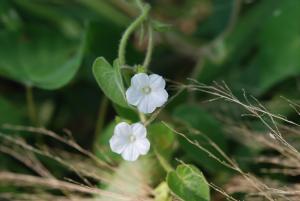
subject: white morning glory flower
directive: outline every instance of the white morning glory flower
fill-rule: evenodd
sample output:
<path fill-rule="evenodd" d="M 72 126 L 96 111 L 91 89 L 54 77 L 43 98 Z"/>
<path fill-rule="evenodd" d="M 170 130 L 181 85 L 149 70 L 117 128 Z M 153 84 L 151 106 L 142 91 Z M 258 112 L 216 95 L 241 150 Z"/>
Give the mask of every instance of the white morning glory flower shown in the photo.
<path fill-rule="evenodd" d="M 152 113 L 157 107 L 161 107 L 167 100 L 168 98 L 168 94 L 165 88 L 166 83 L 164 79 L 160 76 L 156 74 L 152 74 L 148 76 L 147 74 L 143 73 L 138 73 L 131 78 L 131 86 L 127 89 L 126 94 L 126 98 L 129 104 L 136 106 L 137 106 L 139 111 L 143 113 Z"/>
<path fill-rule="evenodd" d="M 123 159 L 129 161 L 136 161 L 140 154 L 141 155 L 146 155 L 150 148 L 150 143 L 148 139 L 146 137 L 147 133 L 146 129 L 143 124 L 139 123 L 135 123 L 131 125 L 127 124 L 129 123 L 122 122 L 118 124 L 117 124 L 114 130 L 114 133 L 112 137 L 109 142 L 112 150 L 114 152 L 122 155 Z"/>

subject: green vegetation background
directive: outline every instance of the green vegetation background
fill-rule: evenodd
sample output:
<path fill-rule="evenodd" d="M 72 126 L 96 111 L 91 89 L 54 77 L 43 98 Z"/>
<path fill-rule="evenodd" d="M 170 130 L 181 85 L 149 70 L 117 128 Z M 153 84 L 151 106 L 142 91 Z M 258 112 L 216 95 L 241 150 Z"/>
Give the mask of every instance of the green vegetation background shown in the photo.
<path fill-rule="evenodd" d="M 116 111 L 121 115 L 125 115 L 104 97 L 92 74 L 92 62 L 99 56 L 104 56 L 111 64 L 117 56 L 118 43 L 125 28 L 138 15 L 138 11 L 130 1 L 116 0 L 101 1 L 97 0 L 33 0 L 29 1 L 19 0 L 0 0 L 0 124 L 8 124 L 42 126 L 52 130 L 60 131 L 64 128 L 69 129 L 80 144 L 91 151 L 96 144 L 107 147 L 107 136 L 101 137 L 102 132 L 111 130 Z M 150 0 L 152 18 L 171 25 L 163 30 L 157 24 L 154 53 L 150 67 L 151 71 L 178 82 L 187 83 L 187 78 L 192 78 L 209 85 L 214 81 L 225 82 L 239 98 L 243 96 L 243 90 L 256 97 L 274 113 L 279 113 L 297 121 L 297 114 L 283 97 L 287 97 L 295 102 L 299 101 L 300 49 L 300 1 L 296 0 L 180 0 Z M 217 103 L 208 104 L 204 101 L 210 98 L 203 94 L 191 95 L 185 92 L 166 107 L 163 119 L 178 119 L 206 134 L 234 158 L 242 160 L 242 168 L 256 170 L 257 167 L 241 159 L 259 154 L 262 150 L 247 149 L 225 135 L 222 122 L 217 118 L 218 114 L 226 112 L 227 118 L 239 122 L 241 118 L 239 109 Z M 211 179 L 217 181 L 225 181 L 228 176 L 225 169 L 188 143 L 182 139 L 179 147 L 169 155 L 173 158 L 178 158 L 198 166 Z M 146 42 L 138 36 L 142 30 L 132 37 L 127 51 L 128 63 L 133 65 L 142 63 Z M 24 166 L 4 154 L 0 154 L 0 169 L 24 172 L 28 171 Z M 257 121 L 253 120 L 246 123 L 258 129 Z M 41 140 L 29 135 L 25 137 L 35 142 Z M 52 168 L 57 175 L 65 174 L 59 169 Z M 54 146 L 62 146 L 53 142 L 46 142 Z M 171 95 L 176 93 L 170 90 Z"/>

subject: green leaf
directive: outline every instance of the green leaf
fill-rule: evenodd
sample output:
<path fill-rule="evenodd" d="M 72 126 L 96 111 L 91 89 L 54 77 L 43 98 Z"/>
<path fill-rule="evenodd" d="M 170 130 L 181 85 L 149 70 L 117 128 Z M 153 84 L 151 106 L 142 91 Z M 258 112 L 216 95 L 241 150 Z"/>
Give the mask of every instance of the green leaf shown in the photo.
<path fill-rule="evenodd" d="M 79 21 L 76 20 L 76 18 L 72 12 L 72 8 L 64 9 L 63 10 L 62 5 L 54 5 L 49 2 L 32 0 L 33 1 L 14 0 L 14 3 L 18 9 L 23 10 L 21 11 L 26 12 L 36 19 L 37 19 L 49 22 L 54 25 L 62 31 L 62 32 L 71 37 L 75 37 L 79 35 L 80 35 L 82 28 Z M 79 14 L 81 10 L 79 8 L 75 14 Z M 85 17 L 88 18 L 88 16 Z"/>
<path fill-rule="evenodd" d="M 300 25 L 296 19 L 300 19 L 300 14 L 299 9 L 300 5 L 300 1 L 286 0 L 288 1 L 280 1 L 272 11 L 268 13 L 267 20 L 259 33 L 258 31 L 258 43 L 260 44 L 257 55 L 250 64 L 247 70 L 241 77 L 251 77 L 250 83 L 251 89 L 257 94 L 262 94 L 276 84 L 289 77 L 295 76 L 300 74 Z"/>
<path fill-rule="evenodd" d="M 257 32 L 257 29 L 262 25 L 267 13 L 271 10 L 270 2 L 266 1 L 262 1 L 254 5 L 252 9 L 251 9 L 243 15 L 239 17 L 238 22 L 231 34 L 227 36 L 224 40 L 216 41 L 216 45 L 213 46 L 212 53 L 214 53 L 210 59 L 206 61 L 200 74 L 198 78 L 201 82 L 209 83 L 217 77 L 227 73 L 231 74 L 233 68 L 237 66 L 242 59 L 251 51 L 253 46 L 254 46 Z M 220 51 L 222 56 L 223 57 L 219 57 Z"/>
<path fill-rule="evenodd" d="M 300 42 L 299 38 L 300 30 L 300 25 L 296 19 L 300 19 L 300 14 L 299 10 L 300 2 L 291 0 L 284 1 L 276 0 L 266 0 L 258 2 L 254 5 L 240 17 L 238 22 L 232 33 L 221 42 L 224 46 L 224 58 L 219 62 L 207 61 L 204 66 L 199 76 L 199 80 L 206 83 L 217 79 L 224 80 L 232 86 L 233 90 L 240 90 L 242 87 L 255 96 L 261 95 L 265 93 L 274 86 L 286 79 L 294 77 L 300 74 Z"/>
<path fill-rule="evenodd" d="M 113 104 L 113 106 L 117 114 L 121 117 L 125 119 L 127 119 L 131 121 L 132 122 L 136 122 L 140 121 L 139 117 L 137 113 L 137 112 L 130 108 L 121 107 L 121 106 L 117 104 Z"/>
<path fill-rule="evenodd" d="M 93 73 L 96 80 L 103 92 L 110 100 L 119 105 L 123 107 L 129 107 L 125 98 L 125 92 L 122 77 L 120 73 L 120 68 L 117 60 L 114 61 L 114 66 L 112 67 L 103 57 L 99 57 L 94 61 L 93 68 Z"/>
<path fill-rule="evenodd" d="M 147 129 L 148 131 L 148 135 L 151 141 L 151 144 L 159 154 L 163 156 L 168 159 L 169 159 L 173 150 L 172 151 L 173 144 L 174 146 L 175 136 L 174 134 L 165 124 L 161 123 L 153 123 L 155 124 L 151 124 Z"/>
<path fill-rule="evenodd" d="M 49 28 L 32 26 L 28 25 L 26 31 L 23 33 L 16 33 L 5 31 L 0 31 L 0 39 L 1 49 L 6 51 L 0 51 L 0 76 L 2 76 L 26 85 L 38 87 L 44 89 L 56 89 L 61 87 L 68 83 L 73 78 L 80 66 L 81 60 L 82 60 L 85 41 L 85 36 L 76 40 L 68 38 L 54 30 Z"/>
<path fill-rule="evenodd" d="M 247 54 L 245 54 L 241 57 L 236 54 L 230 59 L 232 63 L 235 62 L 236 68 L 228 71 L 230 64 L 224 67 L 227 72 L 224 71 L 227 81 L 238 90 L 244 88 L 249 92 L 257 96 L 264 94 L 275 85 L 288 78 L 290 78 L 300 74 L 300 52 L 300 44 L 299 40 L 300 28 L 299 24 L 293 19 L 298 19 L 300 16 L 298 9 L 300 5 L 300 1 L 291 1 L 267 0 L 259 2 L 258 7 L 254 7 L 249 13 L 255 17 L 254 26 L 250 24 L 252 30 L 248 35 L 244 36 L 244 46 L 239 46 L 238 51 L 242 51 L 247 50 Z M 241 20 L 240 24 L 248 25 L 247 21 Z M 235 38 L 231 37 L 230 42 L 234 44 Z"/>
<path fill-rule="evenodd" d="M 201 171 L 199 171 L 195 166 L 183 164 L 177 167 L 175 171 L 170 172 L 167 176 L 167 183 L 169 187 L 174 194 L 180 198 L 185 201 L 209 201 L 210 199 L 210 192 L 209 187 L 206 180 Z"/>

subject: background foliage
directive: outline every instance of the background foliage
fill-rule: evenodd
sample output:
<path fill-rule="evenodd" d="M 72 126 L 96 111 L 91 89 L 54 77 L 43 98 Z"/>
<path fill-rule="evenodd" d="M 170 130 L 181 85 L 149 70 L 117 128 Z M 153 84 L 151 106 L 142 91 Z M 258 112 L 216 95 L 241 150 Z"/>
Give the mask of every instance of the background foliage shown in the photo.
<path fill-rule="evenodd" d="M 119 72 L 115 70 L 118 45 L 123 32 L 132 20 L 139 15 L 139 11 L 133 1 L 117 0 L 106 1 L 90 0 L 33 0 L 29 1 L 17 0 L 0 0 L 0 124 L 25 125 L 46 128 L 57 131 L 67 128 L 81 146 L 94 153 L 103 160 L 113 161 L 119 172 L 127 172 L 128 168 L 139 168 L 153 164 L 145 176 L 149 179 L 156 175 L 156 180 L 150 185 L 155 189 L 157 201 L 167 201 L 171 194 L 180 199 L 191 201 L 225 199 L 216 192 L 210 192 L 206 180 L 217 184 L 225 188 L 233 184 L 234 172 L 214 159 L 206 152 L 193 145 L 185 138 L 178 135 L 172 129 L 184 131 L 189 137 L 223 160 L 224 156 L 215 150 L 207 141 L 207 137 L 238 162 L 245 172 L 250 171 L 259 176 L 278 180 L 282 185 L 295 184 L 299 175 L 281 175 L 274 173 L 265 173 L 261 170 L 270 165 L 253 161 L 263 155 L 276 156 L 277 152 L 261 146 L 252 146 L 251 141 L 240 139 L 235 130 L 230 130 L 228 125 L 237 124 L 253 130 L 253 134 L 270 132 L 257 118 L 244 118 L 242 108 L 221 101 L 211 101 L 211 96 L 206 93 L 182 92 L 167 105 L 157 118 L 168 123 L 167 125 L 158 121 L 149 127 L 148 131 L 153 147 L 153 154 L 134 165 L 123 163 L 118 156 L 109 151 L 108 141 L 116 122 L 122 118 L 134 122 L 139 118 L 128 108 L 121 91 L 128 83 L 127 79 L 123 84 Z M 299 99 L 300 51 L 300 1 L 296 0 L 179 0 L 149 0 L 151 21 L 155 30 L 154 39 L 154 51 L 150 66 L 150 72 L 154 72 L 172 81 L 168 83 L 169 94 L 175 95 L 174 82 L 189 83 L 187 77 L 209 85 L 216 81 L 220 83 L 225 82 L 239 100 L 245 98 L 244 90 L 258 99 L 245 100 L 249 104 L 257 104 L 257 100 L 275 114 L 281 114 L 298 123 L 297 103 Z M 126 52 L 127 64 L 132 67 L 143 62 L 147 44 L 144 27 L 138 30 L 131 38 Z M 20 131 L 8 131 L 3 126 L 0 131 L 9 136 L 20 135 L 33 144 L 43 144 L 67 150 L 62 144 Z M 24 173 L 31 172 L 27 167 L 3 153 L 0 157 L 0 169 Z M 62 178 L 71 174 L 50 159 L 41 158 L 44 164 L 49 166 L 54 175 Z M 116 177 L 106 189 L 114 191 L 119 178 Z M 239 199 L 245 198 L 245 192 L 232 192 Z M 291 138 L 297 148 L 300 138 Z M 6 192 L 6 186 L 0 185 L 0 192 Z M 202 135 L 193 135 L 193 129 L 198 130 Z M 126 69 L 121 72 L 131 75 Z M 138 183 L 139 179 L 127 182 Z M 203 186 L 200 192 L 196 186 Z M 128 187 L 130 192 L 137 191 Z M 98 85 L 106 87 L 100 89 Z"/>

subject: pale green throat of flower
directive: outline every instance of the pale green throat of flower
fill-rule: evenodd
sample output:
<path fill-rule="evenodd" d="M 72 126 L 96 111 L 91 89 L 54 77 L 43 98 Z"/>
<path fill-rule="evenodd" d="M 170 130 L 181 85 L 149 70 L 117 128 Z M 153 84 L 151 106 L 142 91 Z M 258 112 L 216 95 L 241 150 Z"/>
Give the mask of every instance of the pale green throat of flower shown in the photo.
<path fill-rule="evenodd" d="M 132 142 L 134 142 L 136 139 L 136 135 L 135 137 L 132 133 L 129 137 L 129 141 Z"/>
<path fill-rule="evenodd" d="M 142 88 L 142 93 L 145 94 L 149 94 L 151 92 L 151 88 L 148 86 L 146 86 Z"/>

